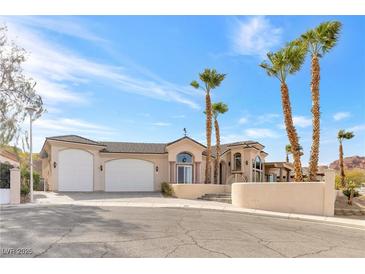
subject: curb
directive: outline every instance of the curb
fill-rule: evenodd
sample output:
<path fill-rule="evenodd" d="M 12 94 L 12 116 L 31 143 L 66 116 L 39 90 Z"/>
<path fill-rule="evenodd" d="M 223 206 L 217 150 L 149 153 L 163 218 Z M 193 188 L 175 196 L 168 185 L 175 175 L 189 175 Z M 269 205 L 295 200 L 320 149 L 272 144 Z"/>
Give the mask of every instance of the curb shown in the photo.
<path fill-rule="evenodd" d="M 98 206 L 113 207 L 117 206 L 121 207 L 138 207 L 161 208 L 173 208 L 196 209 L 213 210 L 238 213 L 256 216 L 295 220 L 314 222 L 325 224 L 341 225 L 353 228 L 361 229 L 365 231 L 365 220 L 349 219 L 330 216 L 322 216 L 301 214 L 277 212 L 254 209 L 241 208 L 225 205 L 199 205 L 179 203 L 180 204 L 158 203 L 119 202 L 75 202 L 53 203 L 38 203 L 14 205 L 1 205 L 0 210 L 4 208 L 15 208 L 20 207 L 24 208 L 41 207 L 47 207 L 56 205 L 87 206 Z"/>

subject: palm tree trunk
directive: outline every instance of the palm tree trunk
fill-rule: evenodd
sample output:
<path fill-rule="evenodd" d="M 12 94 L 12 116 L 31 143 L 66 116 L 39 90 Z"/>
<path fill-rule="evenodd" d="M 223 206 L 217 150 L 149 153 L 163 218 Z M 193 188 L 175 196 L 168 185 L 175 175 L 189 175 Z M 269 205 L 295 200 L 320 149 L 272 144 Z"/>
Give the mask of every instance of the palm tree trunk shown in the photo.
<path fill-rule="evenodd" d="M 289 163 L 289 155 L 290 154 L 286 153 L 286 162 Z"/>
<path fill-rule="evenodd" d="M 343 154 L 343 150 L 342 141 L 340 141 L 339 150 L 339 160 L 340 172 L 341 186 L 344 187 L 345 187 L 345 175 L 344 171 Z"/>
<path fill-rule="evenodd" d="M 211 144 L 212 124 L 212 109 L 210 95 L 208 91 L 206 94 L 206 128 L 207 148 L 206 162 L 205 175 L 205 183 L 210 185 L 211 181 Z"/>
<path fill-rule="evenodd" d="M 320 134 L 320 101 L 319 103 L 320 98 L 319 91 L 320 75 L 320 71 L 319 58 L 315 54 L 312 58 L 311 70 L 312 78 L 311 85 L 312 107 L 311 111 L 312 113 L 312 127 L 313 125 L 312 134 L 312 142 L 310 155 L 309 168 L 309 181 L 317 181 L 318 161 L 319 156 Z"/>
<path fill-rule="evenodd" d="M 220 134 L 218 121 L 215 117 L 214 124 L 215 128 L 216 144 L 216 154 L 214 166 L 214 183 L 216 184 L 220 183 L 218 181 L 218 170 L 220 158 Z"/>
<path fill-rule="evenodd" d="M 284 118 L 285 125 L 289 141 L 291 145 L 292 149 L 293 160 L 294 170 L 295 176 L 294 174 L 294 179 L 297 183 L 303 181 L 302 169 L 301 165 L 300 156 L 300 148 L 297 133 L 293 123 L 291 106 L 288 88 L 285 82 L 281 82 L 281 95 Z"/>

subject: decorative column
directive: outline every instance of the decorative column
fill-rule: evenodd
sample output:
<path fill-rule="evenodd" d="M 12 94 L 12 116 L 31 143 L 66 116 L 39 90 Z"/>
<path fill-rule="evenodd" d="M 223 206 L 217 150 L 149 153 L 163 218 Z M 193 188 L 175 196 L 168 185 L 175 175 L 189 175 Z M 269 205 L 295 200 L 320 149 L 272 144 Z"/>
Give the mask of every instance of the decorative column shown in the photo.
<path fill-rule="evenodd" d="M 16 167 L 10 170 L 10 204 L 20 204 L 20 188 L 21 180 L 20 169 Z"/>
<path fill-rule="evenodd" d="M 170 164 L 169 168 L 170 172 L 170 178 L 169 176 L 170 183 L 174 183 L 176 182 L 175 169 L 175 163 L 177 162 L 171 161 L 168 163 Z"/>
<path fill-rule="evenodd" d="M 195 162 L 195 168 L 194 168 L 195 170 L 194 183 L 199 183 L 201 182 L 200 179 L 201 181 L 200 176 L 200 170 L 201 162 Z"/>

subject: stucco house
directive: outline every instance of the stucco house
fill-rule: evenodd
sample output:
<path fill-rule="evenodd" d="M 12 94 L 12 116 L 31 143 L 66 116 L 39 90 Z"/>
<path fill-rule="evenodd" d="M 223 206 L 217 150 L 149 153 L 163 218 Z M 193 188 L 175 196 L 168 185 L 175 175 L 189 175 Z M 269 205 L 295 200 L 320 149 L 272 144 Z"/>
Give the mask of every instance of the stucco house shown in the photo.
<path fill-rule="evenodd" d="M 141 143 L 119 142 L 100 142 L 74 135 L 47 137 L 40 153 L 42 160 L 42 175 L 48 186 L 49 190 L 59 191 L 160 191 L 161 182 L 191 184 L 204 183 L 205 175 L 206 147 L 192 138 L 185 136 L 169 143 Z M 219 166 L 219 184 L 230 184 L 236 181 L 266 181 L 269 175 L 269 170 L 265 170 L 265 159 L 267 155 L 262 144 L 254 141 L 244 141 L 221 145 L 221 154 Z M 214 145 L 212 151 L 212 156 L 216 155 Z M 212 167 L 212 174 L 214 158 L 213 156 Z"/>

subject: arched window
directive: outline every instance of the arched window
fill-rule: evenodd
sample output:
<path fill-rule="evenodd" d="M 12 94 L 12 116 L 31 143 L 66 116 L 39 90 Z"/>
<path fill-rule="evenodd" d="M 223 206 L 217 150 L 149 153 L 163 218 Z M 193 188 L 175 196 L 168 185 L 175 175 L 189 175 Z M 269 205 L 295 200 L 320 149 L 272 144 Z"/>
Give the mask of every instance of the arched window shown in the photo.
<path fill-rule="evenodd" d="M 259 156 L 255 156 L 257 157 L 253 160 L 252 161 L 253 174 L 253 178 L 252 178 L 254 182 L 262 182 L 263 180 L 263 163 L 260 157 Z"/>
<path fill-rule="evenodd" d="M 234 156 L 234 170 L 241 170 L 242 165 L 241 162 L 242 164 L 241 159 L 241 154 L 239 153 L 235 153 Z"/>
<path fill-rule="evenodd" d="M 192 155 L 191 155 L 188 153 L 184 152 L 177 155 L 177 163 L 188 164 L 192 164 L 193 160 L 192 159 Z"/>

